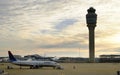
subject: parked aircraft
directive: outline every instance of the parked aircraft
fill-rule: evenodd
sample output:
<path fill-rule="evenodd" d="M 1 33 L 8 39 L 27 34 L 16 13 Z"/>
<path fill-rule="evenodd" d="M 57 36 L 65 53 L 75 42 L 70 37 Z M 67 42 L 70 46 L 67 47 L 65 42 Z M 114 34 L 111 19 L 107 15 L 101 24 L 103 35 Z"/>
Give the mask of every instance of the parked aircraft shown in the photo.
<path fill-rule="evenodd" d="M 8 51 L 9 59 L 12 64 L 19 65 L 20 67 L 23 66 L 29 66 L 30 68 L 31 69 L 36 68 L 49 67 L 53 67 L 55 69 L 63 69 L 60 65 L 59 63 L 52 61 L 42 60 L 36 61 L 38 60 L 17 60 L 11 52 L 12 51 Z"/>

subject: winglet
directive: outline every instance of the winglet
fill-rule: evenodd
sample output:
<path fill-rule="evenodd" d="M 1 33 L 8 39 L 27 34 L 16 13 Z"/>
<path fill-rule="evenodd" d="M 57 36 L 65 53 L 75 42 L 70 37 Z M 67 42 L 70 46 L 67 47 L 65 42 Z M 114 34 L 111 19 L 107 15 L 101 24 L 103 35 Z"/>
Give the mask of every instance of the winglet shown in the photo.
<path fill-rule="evenodd" d="M 16 61 L 18 61 L 16 59 L 11 52 L 12 51 L 8 51 L 9 59 L 11 62 Z"/>

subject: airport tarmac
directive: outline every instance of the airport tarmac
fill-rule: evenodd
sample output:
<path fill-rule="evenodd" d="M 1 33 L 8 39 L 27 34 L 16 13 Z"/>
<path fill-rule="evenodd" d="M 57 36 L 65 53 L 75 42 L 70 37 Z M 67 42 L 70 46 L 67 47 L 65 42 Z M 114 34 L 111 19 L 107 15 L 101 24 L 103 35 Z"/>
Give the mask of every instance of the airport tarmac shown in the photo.
<path fill-rule="evenodd" d="M 19 68 L 19 66 L 16 66 L 9 63 L 0 63 L 0 69 L 2 69 L 9 73 L 9 75 L 117 75 L 117 71 L 120 71 L 120 63 L 60 63 L 64 68 L 64 70 L 58 70 L 51 68 L 45 68 L 47 67 L 40 69 L 30 69 L 27 67 L 22 67 L 22 69 Z M 8 64 L 9 65 L 13 67 L 13 69 L 7 69 Z"/>

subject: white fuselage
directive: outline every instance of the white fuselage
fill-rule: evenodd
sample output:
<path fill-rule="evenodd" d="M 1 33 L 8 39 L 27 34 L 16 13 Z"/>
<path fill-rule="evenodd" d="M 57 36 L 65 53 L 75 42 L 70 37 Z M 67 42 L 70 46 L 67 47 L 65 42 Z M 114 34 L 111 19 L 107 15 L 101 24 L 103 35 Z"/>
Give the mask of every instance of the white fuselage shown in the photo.
<path fill-rule="evenodd" d="M 12 63 L 16 65 L 25 66 L 32 66 L 45 67 L 55 67 L 59 66 L 59 64 L 53 61 L 13 61 Z"/>
<path fill-rule="evenodd" d="M 23 66 L 30 66 L 30 68 L 34 68 L 45 67 L 50 67 L 57 68 L 61 68 L 61 66 L 57 63 L 53 61 L 43 60 L 38 61 L 34 60 L 29 60 L 25 61 L 21 60 L 17 60 L 11 52 L 12 51 L 8 51 L 9 58 L 10 62 L 16 65 Z"/>

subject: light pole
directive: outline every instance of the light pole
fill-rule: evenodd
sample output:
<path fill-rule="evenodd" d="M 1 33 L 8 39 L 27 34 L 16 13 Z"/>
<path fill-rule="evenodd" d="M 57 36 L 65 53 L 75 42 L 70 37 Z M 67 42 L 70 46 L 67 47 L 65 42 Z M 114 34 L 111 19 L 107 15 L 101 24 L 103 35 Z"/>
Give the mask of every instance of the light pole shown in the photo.
<path fill-rule="evenodd" d="M 96 10 L 92 7 L 91 7 L 87 10 L 88 14 L 86 16 L 86 20 L 87 26 L 89 30 L 89 62 L 92 62 L 90 63 L 95 62 L 95 47 L 94 44 L 95 43 L 94 39 L 95 41 L 94 36 L 94 32 L 96 25 L 97 18 L 97 14 L 95 12 Z"/>

